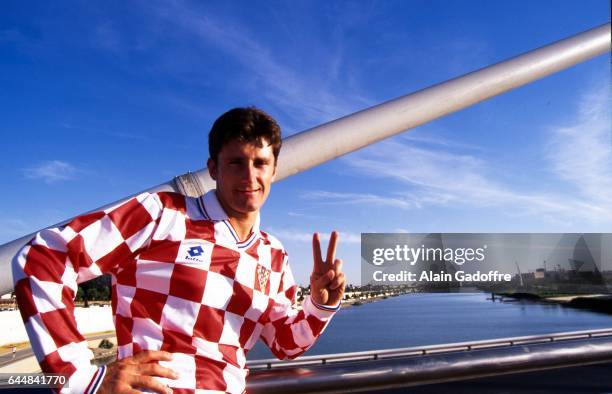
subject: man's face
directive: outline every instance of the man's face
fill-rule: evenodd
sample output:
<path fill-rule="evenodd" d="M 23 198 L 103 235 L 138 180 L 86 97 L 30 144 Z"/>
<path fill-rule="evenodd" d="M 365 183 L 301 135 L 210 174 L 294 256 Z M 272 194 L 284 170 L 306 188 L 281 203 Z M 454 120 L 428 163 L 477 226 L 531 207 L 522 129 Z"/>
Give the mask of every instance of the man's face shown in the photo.
<path fill-rule="evenodd" d="M 224 145 L 218 156 L 217 164 L 212 159 L 208 159 L 208 167 L 211 177 L 216 180 L 217 188 L 217 196 L 229 217 L 239 218 L 258 211 L 266 200 L 269 193 L 271 184 L 274 179 L 276 172 L 275 160 L 272 148 L 266 140 L 261 140 L 262 144 L 247 143 L 234 139 Z"/>

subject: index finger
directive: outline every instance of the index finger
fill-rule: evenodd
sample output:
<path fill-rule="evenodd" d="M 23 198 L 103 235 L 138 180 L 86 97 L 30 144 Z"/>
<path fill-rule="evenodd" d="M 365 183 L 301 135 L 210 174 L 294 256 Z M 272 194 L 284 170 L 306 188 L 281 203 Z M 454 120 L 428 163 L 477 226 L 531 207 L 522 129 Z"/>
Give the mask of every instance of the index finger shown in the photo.
<path fill-rule="evenodd" d="M 321 253 L 320 241 L 319 234 L 314 232 L 313 237 L 313 252 L 314 268 L 316 272 L 322 272 L 324 268 Z"/>
<path fill-rule="evenodd" d="M 168 361 L 172 359 L 172 355 L 168 352 L 164 351 L 150 350 L 146 350 L 141 352 L 140 352 L 133 356 L 134 361 L 141 363 L 145 363 L 153 361 Z"/>
<path fill-rule="evenodd" d="M 338 232 L 336 231 L 332 231 L 330 238 L 329 244 L 328 245 L 326 262 L 331 265 L 334 261 L 336 249 L 338 238 Z"/>
<path fill-rule="evenodd" d="M 141 373 L 138 374 L 143 375 L 163 377 L 171 379 L 177 379 L 178 375 L 175 371 L 169 368 L 163 366 L 157 363 L 142 363 L 137 366 L 137 370 Z"/>

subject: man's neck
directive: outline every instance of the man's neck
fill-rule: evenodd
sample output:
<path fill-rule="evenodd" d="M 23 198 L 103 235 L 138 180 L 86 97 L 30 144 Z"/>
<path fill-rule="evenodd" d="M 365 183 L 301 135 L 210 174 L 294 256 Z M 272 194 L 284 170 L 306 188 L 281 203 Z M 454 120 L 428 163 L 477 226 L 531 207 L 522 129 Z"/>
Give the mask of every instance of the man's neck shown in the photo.
<path fill-rule="evenodd" d="M 236 233 L 238 237 L 240 242 L 247 240 L 251 233 L 251 231 L 257 218 L 258 212 L 251 212 L 245 213 L 233 211 L 219 196 L 220 195 L 216 194 L 218 200 L 224 211 L 228 217 L 229 222 Z"/>
<path fill-rule="evenodd" d="M 232 227 L 236 233 L 238 237 L 240 242 L 246 241 L 250 235 L 258 213 L 254 213 L 244 217 L 230 217 L 229 221 Z"/>

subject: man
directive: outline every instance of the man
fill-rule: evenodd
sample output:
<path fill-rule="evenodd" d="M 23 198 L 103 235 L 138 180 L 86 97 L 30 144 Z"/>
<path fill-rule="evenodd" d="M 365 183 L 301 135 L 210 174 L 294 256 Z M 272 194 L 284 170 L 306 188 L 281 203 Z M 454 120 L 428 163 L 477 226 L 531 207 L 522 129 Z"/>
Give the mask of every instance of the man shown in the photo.
<path fill-rule="evenodd" d="M 206 390 L 222 392 L 244 392 L 246 374 L 245 355 L 260 337 L 278 358 L 296 358 L 311 346 L 339 307 L 344 291 L 345 279 L 341 269 L 342 262 L 334 258 L 338 235 L 332 232 L 326 258 L 322 259 L 318 234 L 313 235 L 314 268 L 310 280 L 312 296 L 305 298 L 301 311 L 294 307 L 296 288 L 286 253 L 278 240 L 259 229 L 259 211 L 267 197 L 276 173 L 277 158 L 281 145 L 280 128 L 270 116 L 255 108 L 236 108 L 222 115 L 210 130 L 208 170 L 217 187 L 200 198 L 190 198 L 174 193 L 144 193 L 116 207 L 76 218 L 63 228 L 42 231 L 16 255 L 13 261 L 15 288 L 22 316 L 36 355 L 44 372 L 69 374 L 68 392 L 122 393 L 143 390 L 161 393 Z M 78 331 L 73 313 L 77 284 L 104 273 L 112 274 L 113 311 L 118 343 L 118 361 L 98 369 L 90 364 L 91 354 L 83 337 Z"/>

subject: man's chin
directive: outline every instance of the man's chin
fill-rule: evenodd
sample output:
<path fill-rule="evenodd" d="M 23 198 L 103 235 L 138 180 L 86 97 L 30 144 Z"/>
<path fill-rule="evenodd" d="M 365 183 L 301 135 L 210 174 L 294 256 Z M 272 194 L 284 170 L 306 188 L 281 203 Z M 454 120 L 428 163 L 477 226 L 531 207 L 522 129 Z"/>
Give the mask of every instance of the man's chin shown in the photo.
<path fill-rule="evenodd" d="M 235 198 L 234 197 L 232 206 L 235 210 L 243 214 L 254 213 L 258 212 L 263 205 L 265 201 L 259 196 L 253 196 L 246 198 L 240 198 L 241 196 L 235 196 L 239 198 Z"/>
<path fill-rule="evenodd" d="M 240 208 L 239 211 L 245 214 L 253 213 L 257 213 L 260 209 L 263 204 L 255 202 L 246 202 L 242 204 L 240 204 Z"/>

